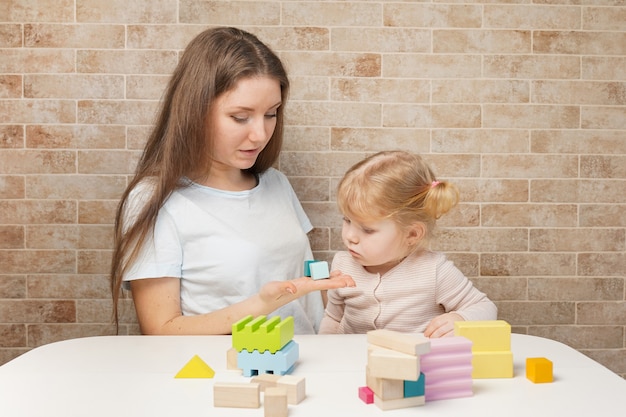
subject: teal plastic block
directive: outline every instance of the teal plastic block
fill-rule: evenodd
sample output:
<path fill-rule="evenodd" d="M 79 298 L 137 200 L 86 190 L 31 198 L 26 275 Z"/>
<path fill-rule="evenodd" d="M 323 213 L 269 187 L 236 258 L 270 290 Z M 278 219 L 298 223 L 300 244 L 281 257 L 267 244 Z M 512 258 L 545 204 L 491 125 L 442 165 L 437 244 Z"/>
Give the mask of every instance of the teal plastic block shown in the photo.
<path fill-rule="evenodd" d="M 274 353 L 268 351 L 260 352 L 256 350 L 253 351 L 243 350 L 237 354 L 237 367 L 243 370 L 243 376 L 248 377 L 265 373 L 284 375 L 290 373 L 299 357 L 299 346 L 296 342 L 292 340 L 285 346 Z"/>
<path fill-rule="evenodd" d="M 304 261 L 304 276 L 309 277 L 311 277 L 310 266 L 310 264 L 317 262 L 318 261 L 312 260 L 308 260 Z"/>
<path fill-rule="evenodd" d="M 330 276 L 328 263 L 325 261 L 317 261 L 310 264 L 309 265 L 311 276 L 314 280 L 323 279 L 329 278 Z"/>
<path fill-rule="evenodd" d="M 425 377 L 424 373 L 420 373 L 419 379 L 417 381 L 413 381 L 405 380 L 404 383 L 404 397 L 417 397 L 425 395 Z"/>
<path fill-rule="evenodd" d="M 291 315 L 281 321 L 281 317 L 275 316 L 268 320 L 266 316 L 262 315 L 255 318 L 248 316 L 232 325 L 232 346 L 240 353 L 243 349 L 250 351 L 257 350 L 260 352 L 269 351 L 273 354 L 282 348 L 293 339 L 294 333 L 294 321 Z"/>

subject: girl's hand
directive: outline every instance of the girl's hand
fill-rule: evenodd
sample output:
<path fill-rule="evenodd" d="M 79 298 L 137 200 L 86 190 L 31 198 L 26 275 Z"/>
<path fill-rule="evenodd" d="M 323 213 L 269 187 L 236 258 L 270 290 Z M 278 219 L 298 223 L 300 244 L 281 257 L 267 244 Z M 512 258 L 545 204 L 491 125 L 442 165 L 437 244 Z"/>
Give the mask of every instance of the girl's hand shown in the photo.
<path fill-rule="evenodd" d="M 433 318 L 430 322 L 424 332 L 424 336 L 436 338 L 441 337 L 454 335 L 454 321 L 464 321 L 463 317 L 456 313 L 446 313 Z"/>

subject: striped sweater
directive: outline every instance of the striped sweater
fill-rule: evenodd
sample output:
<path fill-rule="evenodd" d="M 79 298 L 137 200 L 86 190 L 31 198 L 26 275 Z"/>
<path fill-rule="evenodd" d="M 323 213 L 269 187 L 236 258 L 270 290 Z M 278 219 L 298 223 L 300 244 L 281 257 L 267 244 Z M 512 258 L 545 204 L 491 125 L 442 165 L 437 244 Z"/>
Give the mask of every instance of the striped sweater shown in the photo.
<path fill-rule="evenodd" d="M 343 251 L 336 254 L 331 268 L 352 276 L 356 284 L 354 288 L 344 288 L 328 291 L 328 305 L 318 333 L 364 333 L 370 330 L 383 328 L 403 332 L 423 332 L 430 321 L 435 317 L 447 312 L 455 312 L 467 320 L 495 320 L 497 316 L 497 307 L 486 295 L 474 287 L 470 280 L 441 253 L 428 251 L 417 252 L 409 256 L 396 266 L 383 275 L 370 273 L 354 260 L 348 252 Z"/>

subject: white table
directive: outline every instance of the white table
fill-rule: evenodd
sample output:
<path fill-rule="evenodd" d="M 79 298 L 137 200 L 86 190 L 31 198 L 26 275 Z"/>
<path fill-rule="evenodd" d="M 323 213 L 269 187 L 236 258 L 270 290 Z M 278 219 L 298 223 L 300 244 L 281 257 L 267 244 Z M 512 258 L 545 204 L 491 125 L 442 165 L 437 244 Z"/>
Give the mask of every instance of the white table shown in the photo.
<path fill-rule="evenodd" d="M 105 336 L 69 340 L 38 347 L 0 367 L 0 417 L 85 416 L 181 416 L 190 417 L 213 416 L 250 416 L 263 417 L 263 409 L 213 408 L 212 387 L 214 381 L 249 381 L 236 371 L 226 370 L 226 352 L 231 343 L 231 336 Z M 358 387 L 364 385 L 367 344 L 365 335 L 318 336 L 294 336 L 300 348 L 300 356 L 292 375 L 305 376 L 307 397 L 301 404 L 289 406 L 289 416 L 432 416 L 479 417 L 502 416 L 611 416 L 626 415 L 626 381 L 601 365 L 564 344 L 540 337 L 512 334 L 515 375 L 512 379 L 478 379 L 473 381 L 474 397 L 429 402 L 418 408 L 383 411 L 373 404 L 367 405 L 358 398 Z M 525 378 L 525 361 L 526 357 L 546 357 L 554 362 L 554 383 L 535 384 Z M 214 379 L 174 379 L 175 375 L 196 353 L 216 371 Z"/>

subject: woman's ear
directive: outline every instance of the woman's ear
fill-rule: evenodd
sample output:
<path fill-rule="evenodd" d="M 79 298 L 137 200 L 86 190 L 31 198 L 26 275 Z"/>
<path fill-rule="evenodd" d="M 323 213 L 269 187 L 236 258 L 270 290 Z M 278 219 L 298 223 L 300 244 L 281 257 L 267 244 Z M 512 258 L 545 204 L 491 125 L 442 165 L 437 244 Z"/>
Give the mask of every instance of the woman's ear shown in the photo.
<path fill-rule="evenodd" d="M 407 238 L 407 242 L 410 246 L 414 246 L 420 242 L 426 235 L 427 230 L 425 224 L 421 222 L 417 222 L 409 226 L 406 237 Z"/>

